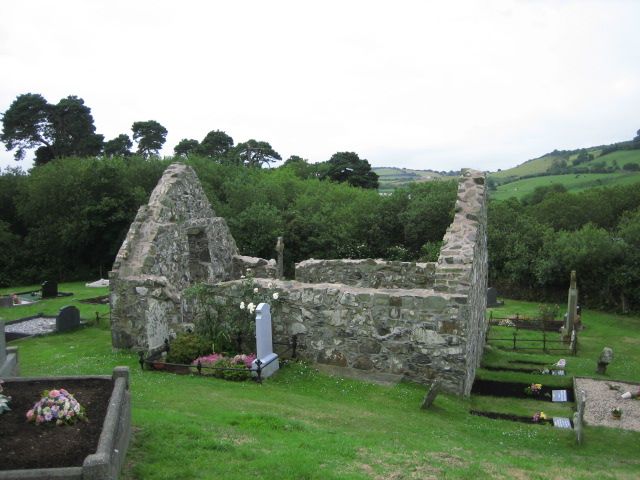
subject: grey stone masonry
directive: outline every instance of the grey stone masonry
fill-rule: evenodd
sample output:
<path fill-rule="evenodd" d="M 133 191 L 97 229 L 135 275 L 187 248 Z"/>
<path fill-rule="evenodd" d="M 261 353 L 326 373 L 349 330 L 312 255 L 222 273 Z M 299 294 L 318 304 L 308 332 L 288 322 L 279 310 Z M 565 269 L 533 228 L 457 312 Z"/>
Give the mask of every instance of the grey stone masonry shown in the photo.
<path fill-rule="evenodd" d="M 439 377 L 444 390 L 464 394 L 466 387 L 466 353 L 468 349 L 466 335 L 466 321 L 470 316 L 466 295 L 441 293 L 428 289 L 382 289 L 362 288 L 328 283 L 318 284 L 262 279 L 255 279 L 256 287 L 278 292 L 280 298 L 272 303 L 272 318 L 275 342 L 283 343 L 298 334 L 299 356 L 312 362 L 356 369 L 363 373 L 392 373 L 425 384 Z M 241 280 L 216 284 L 216 295 L 220 298 L 234 298 L 240 303 L 243 286 Z"/>
<path fill-rule="evenodd" d="M 184 290 L 195 283 L 205 281 L 214 283 L 231 279 L 233 256 L 237 254 L 237 248 L 224 219 L 216 217 L 194 171 L 188 166 L 181 164 L 172 164 L 166 170 L 150 197 L 149 203 L 140 208 L 114 263 L 110 276 L 112 332 L 113 347 L 155 349 L 160 347 L 172 328 L 181 322 L 181 297 Z"/>
<path fill-rule="evenodd" d="M 433 288 L 434 278 L 436 267 L 436 263 L 425 263 L 390 261 L 378 259 L 362 259 L 322 260 L 308 259 L 295 265 L 295 276 L 297 281 L 308 283 L 336 283 L 367 288 Z"/>
<path fill-rule="evenodd" d="M 486 333 L 487 249 L 485 176 L 480 172 L 465 169 L 459 179 L 454 219 L 445 235 L 437 263 L 418 263 L 377 260 L 307 260 L 296 265 L 296 281 L 276 280 L 278 270 L 275 261 L 240 256 L 223 219 L 215 217 L 193 171 L 184 165 L 170 165 L 152 194 L 148 205 L 141 208 L 110 273 L 113 346 L 153 350 L 160 347 L 170 331 L 189 321 L 198 304 L 184 300 L 184 289 L 198 281 L 213 285 L 218 302 L 229 298 L 240 301 L 243 279 L 250 269 L 257 288 L 270 288 L 280 294 L 272 306 L 273 331 L 276 343 L 286 342 L 294 335 L 298 335 L 300 355 L 315 363 L 372 376 L 391 375 L 427 384 L 438 379 L 444 391 L 469 395 L 482 352 Z"/>

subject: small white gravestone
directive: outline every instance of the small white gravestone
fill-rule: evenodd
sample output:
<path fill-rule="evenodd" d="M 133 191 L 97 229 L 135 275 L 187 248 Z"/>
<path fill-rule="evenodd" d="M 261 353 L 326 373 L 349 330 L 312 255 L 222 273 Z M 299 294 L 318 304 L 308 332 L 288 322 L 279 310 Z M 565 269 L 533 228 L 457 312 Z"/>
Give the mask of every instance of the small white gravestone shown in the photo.
<path fill-rule="evenodd" d="M 260 303 L 256 310 L 256 353 L 257 357 L 252 364 L 252 370 L 257 371 L 258 365 L 261 365 L 261 378 L 267 378 L 275 373 L 279 368 L 279 364 L 278 355 L 273 352 L 272 333 L 272 327 L 270 309 L 270 305 L 265 303 Z"/>

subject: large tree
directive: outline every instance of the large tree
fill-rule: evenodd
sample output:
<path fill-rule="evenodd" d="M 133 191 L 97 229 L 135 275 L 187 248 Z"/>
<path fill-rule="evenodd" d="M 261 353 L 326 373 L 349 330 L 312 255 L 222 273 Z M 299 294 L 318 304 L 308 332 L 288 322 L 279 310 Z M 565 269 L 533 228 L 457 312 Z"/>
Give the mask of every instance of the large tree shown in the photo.
<path fill-rule="evenodd" d="M 104 143 L 104 155 L 108 157 L 120 156 L 125 157 L 131 155 L 131 149 L 133 145 L 131 140 L 127 134 L 121 134 L 114 138 Z"/>
<path fill-rule="evenodd" d="M 134 122 L 132 126 L 133 138 L 138 143 L 138 153 L 146 157 L 154 155 L 158 155 L 159 151 L 166 141 L 167 129 L 158 122 L 154 120 L 149 120 L 147 121 L 142 121 Z"/>
<path fill-rule="evenodd" d="M 199 146 L 199 142 L 194 139 L 185 139 L 187 138 L 181 140 L 174 148 L 174 155 L 181 157 L 186 157 L 190 154 L 194 153 Z"/>
<path fill-rule="evenodd" d="M 52 120 L 55 132 L 54 157 L 67 157 L 72 156 L 85 157 L 98 155 L 102 149 L 104 137 L 95 133 L 94 119 L 91 114 L 91 109 L 84 104 L 84 100 L 76 96 L 68 96 L 57 103 L 52 110 Z"/>
<path fill-rule="evenodd" d="M 3 130 L 0 138 L 8 150 L 17 149 L 14 155 L 16 160 L 23 160 L 28 149 L 36 148 L 36 164 L 41 165 L 53 159 L 68 156 L 95 156 L 102 150 L 103 136 L 95 133 L 94 121 L 90 108 L 84 104 L 84 100 L 76 96 L 69 96 L 61 100 L 55 105 L 50 105 L 41 94 L 20 94 L 3 115 Z"/>
<path fill-rule="evenodd" d="M 233 139 L 223 131 L 215 130 L 208 133 L 202 141 L 197 149 L 198 154 L 208 157 L 219 157 L 227 154 L 234 145 Z"/>
<path fill-rule="evenodd" d="M 234 148 L 236 161 L 240 164 L 251 167 L 260 167 L 264 164 L 268 165 L 278 160 L 281 160 L 281 156 L 274 150 L 268 142 L 251 139 L 245 142 L 239 144 Z"/>
<path fill-rule="evenodd" d="M 346 182 L 354 186 L 365 188 L 377 189 L 379 184 L 377 174 L 371 170 L 371 166 L 366 159 L 360 159 L 356 153 L 352 152 L 337 152 L 326 163 L 326 168 L 321 177 L 340 182 Z"/>

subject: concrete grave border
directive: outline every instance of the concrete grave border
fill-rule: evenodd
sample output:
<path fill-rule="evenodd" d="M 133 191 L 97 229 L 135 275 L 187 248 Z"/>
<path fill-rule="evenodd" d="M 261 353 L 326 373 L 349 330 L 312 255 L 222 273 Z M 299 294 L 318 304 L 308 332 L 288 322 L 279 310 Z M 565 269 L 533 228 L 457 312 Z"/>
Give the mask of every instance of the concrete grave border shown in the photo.
<path fill-rule="evenodd" d="M 131 435 L 131 399 L 129 387 L 129 367 L 115 367 L 112 375 L 41 377 L 27 377 L 11 378 L 11 382 L 25 382 L 39 380 L 62 382 L 69 380 L 100 379 L 113 380 L 114 386 L 109 402 L 109 406 L 105 415 L 103 425 L 96 452 L 86 457 L 81 467 L 8 470 L 0 471 L 0 480 L 44 480 L 48 479 L 81 480 L 117 480 L 125 459 Z"/>

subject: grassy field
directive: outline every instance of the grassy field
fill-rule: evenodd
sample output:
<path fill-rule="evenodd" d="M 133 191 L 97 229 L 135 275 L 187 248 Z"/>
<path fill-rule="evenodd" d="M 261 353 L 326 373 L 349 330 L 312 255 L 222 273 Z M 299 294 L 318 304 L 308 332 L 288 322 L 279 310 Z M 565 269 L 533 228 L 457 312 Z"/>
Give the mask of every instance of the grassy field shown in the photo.
<path fill-rule="evenodd" d="M 84 282 L 74 282 L 72 283 L 61 283 L 58 288 L 59 292 L 73 293 L 73 296 L 60 297 L 43 301 L 36 302 L 32 304 L 16 306 L 9 308 L 0 309 L 0 319 L 7 321 L 18 319 L 41 314 L 52 316 L 56 316 L 62 307 L 72 305 L 77 307 L 80 311 L 81 318 L 87 320 L 94 320 L 97 311 L 101 316 L 108 315 L 110 305 L 90 304 L 79 302 L 83 300 L 109 294 L 109 288 L 94 288 L 86 287 Z M 35 285 L 6 288 L 0 288 L 0 295 L 9 295 L 15 293 L 39 290 L 41 286 Z"/>
<path fill-rule="evenodd" d="M 420 182 L 429 181 L 443 177 L 439 173 L 427 170 L 416 170 L 393 167 L 376 167 L 372 169 L 379 177 L 379 191 L 385 193 L 390 192 L 397 188 L 405 186 L 410 183 L 415 182 Z"/>
<path fill-rule="evenodd" d="M 640 150 L 622 150 L 620 151 L 613 152 L 601 157 L 597 157 L 590 161 L 585 163 L 586 166 L 592 165 L 596 163 L 600 163 L 604 162 L 606 166 L 613 166 L 615 160 L 619 168 L 622 168 L 626 163 L 640 164 Z"/>
<path fill-rule="evenodd" d="M 290 363 L 265 384 L 227 382 L 223 380 L 140 371 L 135 354 L 111 349 L 109 327 L 102 325 L 64 334 L 13 341 L 19 347 L 22 375 L 105 374 L 118 364 L 131 367 L 134 437 L 124 470 L 124 479 L 244 479 L 248 478 L 309 479 L 423 479 L 434 478 L 461 479 L 563 478 L 580 479 L 636 479 L 640 466 L 637 450 L 640 434 L 587 426 L 584 445 L 577 446 L 572 432 L 539 425 L 493 420 L 468 414 L 469 408 L 486 407 L 487 397 L 466 399 L 440 394 L 431 410 L 419 410 L 425 388 L 411 384 L 383 386 L 323 375 L 303 363 Z M 608 378 L 640 381 L 640 350 L 638 346 L 640 319 L 585 311 L 582 318 L 587 327 L 580 339 L 579 357 L 567 359 L 570 374 L 593 374 L 597 354 L 605 344 L 614 347 L 616 358 L 608 371 Z M 527 414 L 538 406 L 502 399 L 489 404 L 496 409 Z M 500 313 L 536 314 L 537 304 L 507 301 Z M 513 353 L 492 347 L 484 361 L 494 364 L 506 361 Z M 538 354 L 525 357 L 549 362 L 557 360 L 557 356 Z"/>
<path fill-rule="evenodd" d="M 495 179 L 499 183 L 511 178 L 518 178 L 522 176 L 545 173 L 552 165 L 554 160 L 560 158 L 559 156 L 551 155 L 545 155 L 545 156 L 529 160 L 515 167 L 490 174 L 490 177 Z"/>
<path fill-rule="evenodd" d="M 496 191 L 490 192 L 490 198 L 497 200 L 504 200 L 511 197 L 515 197 L 520 199 L 524 196 L 533 192 L 537 187 L 544 186 L 548 186 L 552 184 L 562 184 L 568 189 L 566 190 L 575 192 L 601 186 L 623 185 L 640 182 L 640 172 L 618 172 L 620 173 L 598 174 L 573 174 L 536 177 L 520 180 L 498 186 Z"/>

